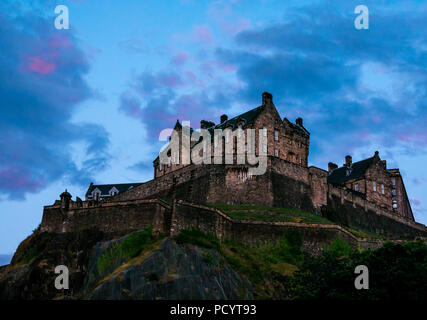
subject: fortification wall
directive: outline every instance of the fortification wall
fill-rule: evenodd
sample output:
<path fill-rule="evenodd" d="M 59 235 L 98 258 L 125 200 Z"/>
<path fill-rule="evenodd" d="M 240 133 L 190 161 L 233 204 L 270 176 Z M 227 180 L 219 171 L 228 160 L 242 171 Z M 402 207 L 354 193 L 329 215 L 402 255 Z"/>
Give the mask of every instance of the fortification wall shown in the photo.
<path fill-rule="evenodd" d="M 345 189 L 337 186 L 329 185 L 328 198 L 328 203 L 323 211 L 323 215 L 327 218 L 341 225 L 352 227 L 383 235 L 388 238 L 403 239 L 413 239 L 417 237 L 427 237 L 427 228 L 423 225 L 403 218 L 386 210 L 377 206 L 373 203 L 366 200 L 363 195 L 351 190 Z"/>
<path fill-rule="evenodd" d="M 176 198 L 199 204 L 214 203 L 262 205 L 297 208 L 309 211 L 318 211 L 323 203 L 318 191 L 313 191 L 311 186 L 320 186 L 318 175 L 309 175 L 309 169 L 282 159 L 268 157 L 267 172 L 262 175 L 249 176 L 247 165 L 193 165 L 187 166 L 145 183 L 133 189 L 113 197 L 111 201 L 151 198 Z M 312 200 L 311 195 L 316 194 L 316 206 Z"/>
<path fill-rule="evenodd" d="M 117 235 L 126 234 L 152 225 L 155 232 L 169 234 L 171 217 L 171 207 L 166 203 L 158 199 L 148 200 L 120 201 L 121 202 L 100 202 L 98 205 L 90 207 L 72 208 L 69 210 L 63 210 L 60 205 L 45 206 L 41 226 L 41 232 L 53 232 L 58 233 L 78 231 L 95 227 L 106 233 Z"/>
<path fill-rule="evenodd" d="M 197 227 L 207 232 L 213 233 L 220 239 L 227 239 L 240 241 L 249 245 L 253 245 L 276 241 L 284 237 L 287 231 L 292 230 L 298 230 L 302 236 L 303 242 L 303 250 L 307 251 L 313 254 L 317 254 L 322 251 L 325 247 L 329 247 L 338 237 L 349 243 L 352 248 L 362 247 L 360 248 L 371 249 L 378 248 L 383 244 L 381 240 L 373 239 L 359 239 L 341 227 L 336 225 L 306 224 L 302 223 L 280 222 L 268 222 L 240 220 L 232 219 L 217 209 L 204 206 L 187 203 L 179 199 L 175 204 L 173 209 L 171 235 L 175 235 L 184 230 L 193 227 Z"/>

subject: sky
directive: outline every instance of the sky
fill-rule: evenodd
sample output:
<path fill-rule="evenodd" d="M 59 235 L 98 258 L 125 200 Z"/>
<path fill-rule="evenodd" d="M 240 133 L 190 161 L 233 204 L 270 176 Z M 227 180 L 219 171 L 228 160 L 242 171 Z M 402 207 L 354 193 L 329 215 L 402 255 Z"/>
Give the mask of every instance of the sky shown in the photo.
<path fill-rule="evenodd" d="M 311 132 L 309 164 L 326 169 L 329 161 L 342 165 L 348 153 L 357 161 L 374 155 L 377 149 L 389 168 L 400 168 L 416 220 L 427 225 L 427 32 L 427 4 L 422 1 L 354 1 L 204 0 L 122 1 L 108 0 L 28 1 L 2 0 L 0 6 L 0 252 L 2 258 L 13 253 L 17 247 L 41 222 L 43 206 L 52 204 L 66 188 L 74 196 L 83 198 L 89 184 L 143 182 L 153 178 L 152 162 L 162 145 L 157 136 L 162 129 L 172 128 L 177 119 L 189 120 L 196 129 L 201 119 L 218 122 L 221 114 L 235 115 L 261 105 L 261 92 L 269 91 L 281 116 L 292 120 L 302 116 L 306 128 Z M 354 8 L 362 3 L 369 9 L 369 29 L 356 30 Z M 55 29 L 56 5 L 67 5 L 69 13 L 69 29 Z"/>

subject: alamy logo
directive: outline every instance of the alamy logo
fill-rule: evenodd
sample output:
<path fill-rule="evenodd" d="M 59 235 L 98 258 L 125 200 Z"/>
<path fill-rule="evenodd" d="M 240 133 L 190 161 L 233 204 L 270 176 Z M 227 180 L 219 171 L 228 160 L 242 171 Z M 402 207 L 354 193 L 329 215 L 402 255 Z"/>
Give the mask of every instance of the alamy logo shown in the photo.
<path fill-rule="evenodd" d="M 359 274 L 359 276 L 357 276 L 354 283 L 357 290 L 365 289 L 369 289 L 369 271 L 367 266 L 363 265 L 358 265 L 355 269 L 355 274 Z"/>
<path fill-rule="evenodd" d="M 182 121 L 182 128 L 179 132 L 173 129 L 166 129 L 162 130 L 159 137 L 159 141 L 169 141 L 167 145 L 160 151 L 159 155 L 160 165 L 183 164 L 183 165 L 194 164 L 249 164 L 248 175 L 261 175 L 266 172 L 267 164 L 267 129 L 259 129 L 258 136 L 258 145 L 256 145 L 256 138 L 257 134 L 256 129 L 248 129 L 244 130 L 240 127 L 234 130 L 227 128 L 225 130 L 219 129 L 201 129 L 198 131 L 190 129 L 190 121 Z"/>
<path fill-rule="evenodd" d="M 56 29 L 60 30 L 63 29 L 69 29 L 69 14 L 68 7 L 64 5 L 57 5 L 54 10 L 55 14 L 59 14 L 55 19 L 54 24 Z"/>
<path fill-rule="evenodd" d="M 67 267 L 63 265 L 58 265 L 60 266 L 56 266 L 55 270 L 55 274 L 59 274 L 60 275 L 55 278 L 55 288 L 59 290 L 66 289 L 66 290 L 69 289 L 69 271 Z"/>
<path fill-rule="evenodd" d="M 354 25 L 357 30 L 365 29 L 369 29 L 369 10 L 367 6 L 363 5 L 359 5 L 355 7 L 354 12 L 354 13 L 359 15 L 354 19 Z"/>

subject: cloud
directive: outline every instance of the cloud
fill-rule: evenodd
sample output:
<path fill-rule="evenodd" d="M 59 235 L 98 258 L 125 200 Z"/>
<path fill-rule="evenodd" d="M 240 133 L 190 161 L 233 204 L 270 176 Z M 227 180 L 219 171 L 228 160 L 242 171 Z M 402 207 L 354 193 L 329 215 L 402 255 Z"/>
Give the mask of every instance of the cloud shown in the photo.
<path fill-rule="evenodd" d="M 282 114 L 291 117 L 301 116 L 306 118 L 307 127 L 312 131 L 312 153 L 314 158 L 326 163 L 328 157 L 350 151 L 381 146 L 386 150 L 398 146 L 408 155 L 427 151 L 427 130 L 425 125 L 427 118 L 426 94 L 427 90 L 427 45 L 427 35 L 419 31 L 427 27 L 427 12 L 408 8 L 385 8 L 372 2 L 370 8 L 372 24 L 369 30 L 359 31 L 353 27 L 354 14 L 349 6 L 341 5 L 335 9 L 329 4 L 289 9 L 281 22 L 273 24 L 262 29 L 242 31 L 235 36 L 236 48 L 217 48 L 217 60 L 236 66 L 238 78 L 243 84 L 235 96 L 252 103 L 256 102 L 261 90 L 272 91 L 277 106 L 281 107 Z"/>
<path fill-rule="evenodd" d="M 347 4 L 336 4 L 326 3 L 294 6 L 287 8 L 282 20 L 258 29 L 251 28 L 248 23 L 234 37 L 234 45 L 224 47 L 218 40 L 215 46 L 205 47 L 203 55 L 195 56 L 190 63 L 198 65 L 198 69 L 192 71 L 194 82 L 180 69 L 184 64 L 151 73 L 143 72 L 133 84 L 136 89 L 133 93 L 139 101 L 136 114 L 142 122 L 159 131 L 168 122 L 173 124 L 176 117 L 212 117 L 213 121 L 220 111 L 247 109 L 259 105 L 261 92 L 266 91 L 273 93 L 275 103 L 282 115 L 292 119 L 303 116 L 306 126 L 311 132 L 311 160 L 324 167 L 328 161 L 336 161 L 345 154 L 353 152 L 361 157 L 370 156 L 378 149 L 382 155 L 389 155 L 397 148 L 404 154 L 414 155 L 427 151 L 427 98 L 427 35 L 420 31 L 427 27 L 426 11 L 416 6 L 393 2 L 386 7 L 376 2 L 367 1 L 371 14 L 371 29 L 359 31 L 354 28 L 354 6 Z M 218 24 L 222 17 L 234 16 L 231 7 L 221 3 L 208 12 Z M 198 25 L 192 30 L 209 32 L 210 26 L 200 29 Z M 184 60 L 186 69 L 190 62 Z M 132 110 L 132 103 L 126 109 Z"/>
<path fill-rule="evenodd" d="M 84 78 L 90 68 L 87 58 L 70 31 L 59 31 L 53 28 L 52 17 L 46 17 L 39 11 L 15 11 L 14 15 L 7 14 L 8 10 L 0 10 L 0 71 L 0 100 L 2 104 L 0 108 L 0 189 L 0 196 L 12 199 L 23 199 L 27 193 L 36 193 L 58 179 L 66 179 L 70 183 L 84 184 L 89 182 L 93 173 L 106 167 L 108 158 L 107 149 L 109 142 L 107 133 L 103 127 L 91 124 L 73 123 L 70 119 L 80 103 L 92 97 L 92 92 Z M 80 151 L 83 155 L 83 166 L 79 167 L 72 160 L 70 145 L 76 142 L 84 142 L 87 147 Z"/>

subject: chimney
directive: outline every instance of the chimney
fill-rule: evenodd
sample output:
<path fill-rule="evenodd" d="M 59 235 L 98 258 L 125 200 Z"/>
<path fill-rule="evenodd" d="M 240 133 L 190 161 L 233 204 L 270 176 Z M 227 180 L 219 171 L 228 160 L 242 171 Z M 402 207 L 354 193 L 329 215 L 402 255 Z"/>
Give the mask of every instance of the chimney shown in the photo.
<path fill-rule="evenodd" d="M 224 115 L 221 115 L 220 119 L 220 123 L 223 123 L 228 120 L 228 116 L 226 114 L 222 114 Z"/>
<path fill-rule="evenodd" d="M 203 129 L 207 129 L 211 127 L 215 126 L 215 123 L 214 123 L 210 121 L 205 120 L 201 120 L 200 123 L 200 128 Z"/>
<path fill-rule="evenodd" d="M 349 155 L 348 154 L 345 158 L 345 166 L 350 167 L 352 166 L 352 157 Z"/>
<path fill-rule="evenodd" d="M 375 153 L 374 157 L 379 158 L 379 152 L 377 151 L 375 151 Z"/>
<path fill-rule="evenodd" d="M 303 119 L 300 117 L 296 119 L 296 124 L 302 127 L 303 127 Z"/>
<path fill-rule="evenodd" d="M 266 92 L 265 91 L 262 95 L 262 106 L 266 106 L 267 104 L 271 104 L 274 102 L 272 101 L 273 97 L 270 93 Z"/>
<path fill-rule="evenodd" d="M 338 168 L 338 165 L 332 162 L 329 162 L 328 165 L 328 172 L 330 173 L 334 170 Z"/>

